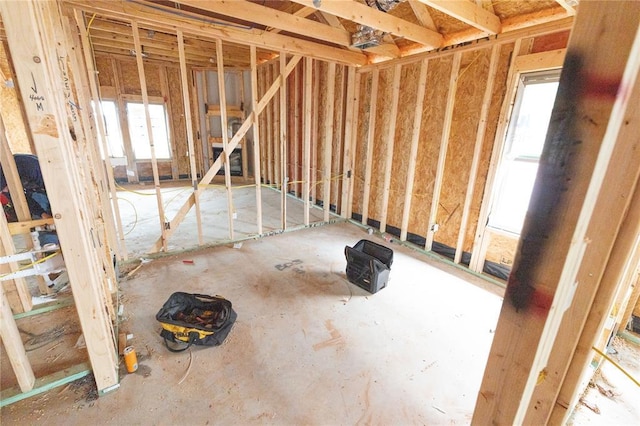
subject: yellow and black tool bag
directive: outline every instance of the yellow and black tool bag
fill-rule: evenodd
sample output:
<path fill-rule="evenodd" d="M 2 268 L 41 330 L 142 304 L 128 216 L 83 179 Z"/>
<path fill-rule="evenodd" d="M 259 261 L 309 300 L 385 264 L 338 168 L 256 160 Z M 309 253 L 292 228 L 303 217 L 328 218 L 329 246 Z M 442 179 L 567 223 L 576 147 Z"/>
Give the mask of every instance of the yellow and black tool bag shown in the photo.
<path fill-rule="evenodd" d="M 236 313 L 232 308 L 231 302 L 219 296 L 213 296 L 180 292 L 174 292 L 155 316 L 162 326 L 160 334 L 163 338 L 168 349 L 173 352 L 179 352 L 188 349 L 191 345 L 216 346 L 221 345 L 229 333 L 237 317 Z M 174 347 L 170 346 L 168 342 L 172 342 Z M 176 344 L 183 347 L 175 347 Z"/>

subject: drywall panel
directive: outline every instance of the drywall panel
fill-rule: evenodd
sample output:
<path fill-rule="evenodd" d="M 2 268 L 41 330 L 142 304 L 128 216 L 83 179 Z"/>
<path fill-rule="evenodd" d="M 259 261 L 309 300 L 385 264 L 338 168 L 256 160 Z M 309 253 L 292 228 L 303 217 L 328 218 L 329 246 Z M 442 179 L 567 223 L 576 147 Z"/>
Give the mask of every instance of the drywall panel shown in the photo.
<path fill-rule="evenodd" d="M 393 227 L 401 229 L 404 204 L 405 188 L 409 165 L 412 160 L 410 156 L 411 140 L 415 115 L 423 112 L 415 110 L 421 62 L 416 62 L 401 67 L 401 82 L 398 105 L 399 104 L 395 134 L 393 160 L 391 172 L 390 190 L 387 217 L 387 225 Z"/>
<path fill-rule="evenodd" d="M 412 197 L 411 211 L 408 229 L 409 233 L 425 236 L 428 228 L 429 215 L 441 138 L 442 134 L 447 95 L 449 87 L 447 83 L 450 76 L 453 56 L 448 56 L 429 61 L 426 92 L 416 164 L 416 172 Z"/>
<path fill-rule="evenodd" d="M 491 49 L 482 49 L 463 54 L 458 79 L 450 135 L 444 169 L 443 182 L 436 219 L 440 229 L 435 234 L 434 240 L 451 247 L 456 247 L 461 220 L 467 186 L 469 180 L 478 126 L 490 61 Z"/>

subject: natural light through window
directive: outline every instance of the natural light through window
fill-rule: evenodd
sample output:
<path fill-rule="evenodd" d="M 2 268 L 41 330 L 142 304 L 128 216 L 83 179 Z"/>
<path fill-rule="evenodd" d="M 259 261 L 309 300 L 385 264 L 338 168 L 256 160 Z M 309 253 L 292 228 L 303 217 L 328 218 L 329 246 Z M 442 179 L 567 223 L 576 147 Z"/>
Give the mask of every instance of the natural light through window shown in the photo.
<path fill-rule="evenodd" d="M 102 101 L 101 104 L 105 125 L 107 137 L 109 156 L 113 158 L 119 158 L 124 157 L 123 143 L 117 111 L 116 103 L 113 101 Z"/>
<path fill-rule="evenodd" d="M 497 181 L 498 185 L 489 219 L 489 226 L 506 231 L 519 234 L 524 221 L 536 175 L 558 86 L 559 70 L 551 72 L 524 74 L 520 80 L 512 115 L 501 162 L 498 171 Z"/>
<path fill-rule="evenodd" d="M 132 145 L 134 153 L 136 159 L 151 159 L 151 152 L 147 130 L 146 118 L 143 103 L 127 102 L 127 116 Z M 165 108 L 163 104 L 149 104 L 149 110 L 151 121 L 156 159 L 170 159 L 170 146 L 169 142 Z"/>

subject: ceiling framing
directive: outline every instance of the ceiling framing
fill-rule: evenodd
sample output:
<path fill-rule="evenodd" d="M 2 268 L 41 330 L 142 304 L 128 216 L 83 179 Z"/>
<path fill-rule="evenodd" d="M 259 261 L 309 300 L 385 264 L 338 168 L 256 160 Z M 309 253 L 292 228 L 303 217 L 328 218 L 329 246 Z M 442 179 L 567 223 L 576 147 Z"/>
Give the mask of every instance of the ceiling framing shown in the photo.
<path fill-rule="evenodd" d="M 187 63 L 193 66 L 215 66 L 216 39 L 222 40 L 225 65 L 232 67 L 248 68 L 250 63 L 249 46 L 256 46 L 259 63 L 285 52 L 343 64 L 361 66 L 436 50 L 491 37 L 500 37 L 511 32 L 571 17 L 575 14 L 576 0 L 530 0 L 512 1 L 466 0 L 400 0 L 386 12 L 376 7 L 375 0 L 354 0 L 300 0 L 284 1 L 262 0 L 218 0 L 214 1 L 192 0 L 115 0 L 111 1 L 65 0 L 65 6 L 83 11 L 94 51 L 99 54 L 131 56 L 135 54 L 131 24 L 137 22 L 145 56 L 149 59 L 178 62 L 177 30 L 183 31 L 185 38 L 185 54 Z M 383 32 L 382 44 L 364 49 L 353 48 L 352 36 L 361 25 Z"/>

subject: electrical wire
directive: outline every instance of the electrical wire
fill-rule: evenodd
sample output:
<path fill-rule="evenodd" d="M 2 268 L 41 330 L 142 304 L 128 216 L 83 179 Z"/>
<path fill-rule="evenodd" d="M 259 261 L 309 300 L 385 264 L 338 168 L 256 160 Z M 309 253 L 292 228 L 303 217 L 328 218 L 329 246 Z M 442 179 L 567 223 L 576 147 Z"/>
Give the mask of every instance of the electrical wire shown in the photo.
<path fill-rule="evenodd" d="M 595 347 L 592 347 L 593 350 L 600 355 L 605 359 L 608 361 L 619 370 L 626 376 L 635 384 L 640 387 L 640 382 L 632 376 L 624 369 L 612 359 L 609 357 L 604 353 Z"/>
<path fill-rule="evenodd" d="M 58 250 L 38 260 L 22 266 L 16 270 L 0 275 L 0 279 L 8 276 L 16 272 L 22 271 L 30 268 L 36 265 L 44 262 L 61 253 L 61 252 L 62 251 Z"/>
<path fill-rule="evenodd" d="M 124 237 L 125 236 L 132 232 L 135 228 L 137 224 L 138 219 L 138 215 L 137 210 L 135 207 L 134 203 L 129 200 L 125 198 L 117 197 L 117 200 L 120 200 L 125 201 L 129 203 L 133 209 L 134 213 L 134 222 L 132 226 L 128 231 L 124 233 Z"/>

